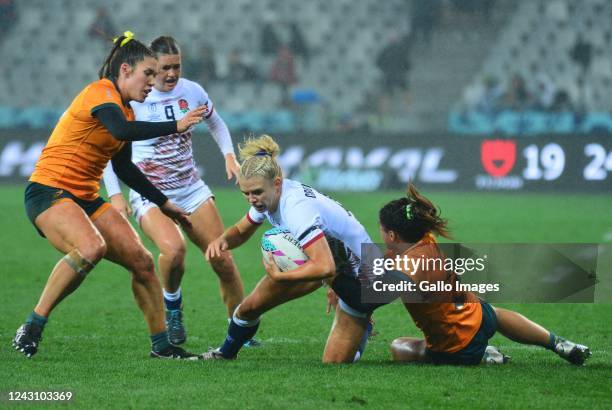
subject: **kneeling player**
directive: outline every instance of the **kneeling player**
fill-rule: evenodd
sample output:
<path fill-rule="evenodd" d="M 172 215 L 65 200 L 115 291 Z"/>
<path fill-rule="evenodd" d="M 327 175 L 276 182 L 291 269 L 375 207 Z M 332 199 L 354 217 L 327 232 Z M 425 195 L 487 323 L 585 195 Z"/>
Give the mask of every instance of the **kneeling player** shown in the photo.
<path fill-rule="evenodd" d="M 504 363 L 509 359 L 487 343 L 497 330 L 509 339 L 520 343 L 543 346 L 573 364 L 582 365 L 591 354 L 588 347 L 565 340 L 516 312 L 491 306 L 470 292 L 457 292 L 453 290 L 447 293 L 434 292 L 421 294 L 426 303 L 411 303 L 406 300 L 404 304 L 416 325 L 424 332 L 425 339 L 404 337 L 394 340 L 391 345 L 391 351 L 395 361 L 429 362 L 439 364 L 475 365 L 482 362 L 495 363 Z M 398 255 L 409 258 L 445 258 L 436 244 L 435 235 L 450 237 L 446 227 L 447 221 L 441 218 L 435 205 L 418 193 L 414 186 L 410 184 L 407 197 L 391 201 L 380 210 L 379 219 L 381 234 L 387 248 L 387 256 L 394 258 Z M 400 269 L 414 283 L 425 281 L 432 283 L 439 281 L 452 284 L 453 289 L 457 275 L 441 270 L 418 269 L 410 272 Z"/>
<path fill-rule="evenodd" d="M 204 359 L 234 359 L 245 342 L 255 335 L 262 314 L 277 306 L 310 293 L 321 287 L 324 279 L 340 297 L 334 323 L 328 339 L 323 357 L 323 362 L 352 362 L 361 355 L 367 339 L 370 315 L 379 305 L 360 303 L 360 284 L 358 278 L 362 243 L 373 243 L 364 228 L 355 217 L 336 202 L 299 182 L 283 178 L 281 169 L 275 158 L 279 152 L 279 147 L 268 135 L 252 139 L 240 148 L 241 164 L 239 179 L 240 188 L 251 207 L 247 215 L 209 245 L 206 254 L 208 258 L 217 257 L 228 250 L 238 247 L 248 240 L 266 219 L 274 226 L 284 226 L 297 239 L 308 257 L 308 261 L 296 269 L 281 273 L 273 263 L 266 266 L 267 275 L 263 278 L 249 296 L 245 298 L 235 311 L 224 344 L 218 349 L 205 353 Z"/>

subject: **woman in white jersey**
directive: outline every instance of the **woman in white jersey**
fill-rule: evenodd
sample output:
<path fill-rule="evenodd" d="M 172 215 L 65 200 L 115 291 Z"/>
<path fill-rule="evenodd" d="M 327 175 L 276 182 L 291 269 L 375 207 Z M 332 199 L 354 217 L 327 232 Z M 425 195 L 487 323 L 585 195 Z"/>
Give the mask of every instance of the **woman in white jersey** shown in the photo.
<path fill-rule="evenodd" d="M 312 292 L 322 286 L 322 281 L 328 282 L 339 297 L 335 319 L 328 339 L 323 357 L 324 362 L 351 362 L 358 358 L 363 350 L 367 336 L 368 320 L 373 310 L 382 304 L 364 304 L 360 299 L 359 269 L 362 256 L 361 245 L 373 243 L 365 229 L 352 214 L 335 201 L 321 194 L 312 188 L 295 181 L 283 178 L 281 169 L 275 158 L 281 150 L 271 137 L 266 135 L 247 141 L 240 149 L 241 164 L 239 179 L 240 188 L 251 207 L 245 216 L 209 245 L 205 255 L 212 260 L 241 245 L 249 239 L 266 219 L 275 227 L 284 227 L 298 240 L 308 258 L 307 262 L 294 270 L 280 272 L 274 263 L 266 265 L 267 274 L 258 284 L 251 294 L 246 297 L 235 311 L 224 344 L 218 349 L 211 350 L 203 355 L 204 359 L 234 359 L 245 341 L 253 337 L 258 327 L 261 315 L 274 307 Z"/>
<path fill-rule="evenodd" d="M 211 241 L 223 233 L 223 226 L 210 189 L 199 177 L 193 156 L 191 129 L 183 133 L 178 133 L 137 142 L 132 145 L 132 160 L 154 185 L 177 204 L 190 213 L 191 228 L 182 227 L 190 240 L 204 252 Z M 191 108 L 203 105 L 207 107 L 204 119 L 225 158 L 228 179 L 238 175 L 238 169 L 228 128 L 216 111 L 206 92 L 199 84 L 180 77 L 181 71 L 181 57 L 179 45 L 172 37 L 160 36 L 149 45 L 158 58 L 158 72 L 153 89 L 143 103 L 131 103 L 137 120 L 155 122 L 181 119 Z M 182 307 L 181 280 L 183 276 L 186 247 L 185 240 L 179 227 L 154 204 L 136 192 L 130 190 L 130 203 L 135 217 L 143 231 L 155 244 L 159 250 L 158 265 L 162 281 L 169 337 L 173 344 L 182 344 L 187 339 L 182 319 Z M 230 253 L 225 253 L 209 260 L 219 279 L 222 298 L 230 316 L 244 297 L 242 280 Z M 132 213 L 121 193 L 120 185 L 110 165 L 105 171 L 104 180 L 111 203 L 126 216 Z"/>

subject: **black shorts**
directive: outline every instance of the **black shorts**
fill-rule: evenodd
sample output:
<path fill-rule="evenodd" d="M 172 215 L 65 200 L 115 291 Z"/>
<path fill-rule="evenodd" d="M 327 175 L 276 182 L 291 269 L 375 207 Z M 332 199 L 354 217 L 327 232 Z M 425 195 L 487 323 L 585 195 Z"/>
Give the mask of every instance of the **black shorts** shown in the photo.
<path fill-rule="evenodd" d="M 35 221 L 38 216 L 46 210 L 58 203 L 65 201 L 72 201 L 82 208 L 92 221 L 94 220 L 111 206 L 103 199 L 99 197 L 92 201 L 83 200 L 78 198 L 68 191 L 58 188 L 52 187 L 34 182 L 30 182 L 26 188 L 25 193 L 25 206 L 27 215 L 31 222 L 43 238 L 44 234 L 36 227 Z"/>
<path fill-rule="evenodd" d="M 485 350 L 488 345 L 488 341 L 495 333 L 497 329 L 497 318 L 494 310 L 490 304 L 481 300 L 482 314 L 482 319 L 480 327 L 478 331 L 467 346 L 455 353 L 437 352 L 426 349 L 427 360 L 432 363 L 437 364 L 466 365 L 477 365 L 481 363 Z"/>
<path fill-rule="evenodd" d="M 345 274 L 338 274 L 331 285 L 332 288 L 339 298 L 351 308 L 365 315 L 371 315 L 374 310 L 389 303 L 367 303 L 362 301 L 362 285 L 358 278 L 356 277 Z"/>

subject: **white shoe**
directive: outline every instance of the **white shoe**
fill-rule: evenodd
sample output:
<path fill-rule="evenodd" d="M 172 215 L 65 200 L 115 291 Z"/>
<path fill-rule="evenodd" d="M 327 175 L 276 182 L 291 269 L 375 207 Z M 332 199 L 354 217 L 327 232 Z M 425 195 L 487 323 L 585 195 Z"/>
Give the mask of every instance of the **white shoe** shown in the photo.
<path fill-rule="evenodd" d="M 485 352 L 482 359 L 482 363 L 489 364 L 503 364 L 507 363 L 510 359 L 510 357 L 503 354 L 495 347 L 490 345 L 486 347 Z"/>
<path fill-rule="evenodd" d="M 568 340 L 562 338 L 558 338 L 555 347 L 555 352 L 561 357 L 571 363 L 579 366 L 583 365 L 588 358 L 592 356 L 590 349 L 586 346 L 574 343 Z"/>

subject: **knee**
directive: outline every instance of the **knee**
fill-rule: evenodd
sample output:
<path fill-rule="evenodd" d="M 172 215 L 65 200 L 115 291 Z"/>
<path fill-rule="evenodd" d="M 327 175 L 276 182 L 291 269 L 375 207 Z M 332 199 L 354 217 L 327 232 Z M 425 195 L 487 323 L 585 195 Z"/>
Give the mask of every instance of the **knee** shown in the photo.
<path fill-rule="evenodd" d="M 390 345 L 390 349 L 392 353 L 393 354 L 398 351 L 401 350 L 405 342 L 404 343 L 404 338 L 402 338 L 400 337 L 393 340 Z"/>
<path fill-rule="evenodd" d="M 236 278 L 237 274 L 231 254 L 228 252 L 224 252 L 220 257 L 214 258 L 210 260 L 211 266 L 220 279 L 226 281 L 234 280 Z"/>
<path fill-rule="evenodd" d="M 131 261 L 131 269 L 130 269 L 136 278 L 142 281 L 149 280 L 155 278 L 155 274 L 154 261 L 151 253 L 143 247 L 137 251 L 132 254 Z"/>
<path fill-rule="evenodd" d="M 247 298 L 243 300 L 236 310 L 235 314 L 239 319 L 246 320 L 254 320 L 258 319 L 261 315 L 261 313 L 256 305 L 255 301 L 251 298 Z"/>
<path fill-rule="evenodd" d="M 100 235 L 90 238 L 82 243 L 77 245 L 77 248 L 82 257 L 94 264 L 98 262 L 105 256 L 107 249 L 106 243 Z"/>
<path fill-rule="evenodd" d="M 165 257 L 170 261 L 172 266 L 182 266 L 185 258 L 186 252 L 186 245 L 183 240 L 177 241 L 172 241 L 168 240 L 158 244 L 160 251 L 161 256 Z"/>
<path fill-rule="evenodd" d="M 397 339 L 393 340 L 391 344 L 390 345 L 390 349 L 391 355 L 394 361 L 406 361 L 405 349 L 401 340 L 401 337 Z"/>
<path fill-rule="evenodd" d="M 411 362 L 415 362 L 424 360 L 425 352 L 425 345 L 424 341 L 405 337 L 401 337 L 392 341 L 390 348 L 392 357 L 394 361 Z"/>
<path fill-rule="evenodd" d="M 346 357 L 345 355 L 339 356 L 341 355 L 331 355 L 329 356 L 324 356 L 322 359 L 322 363 L 325 364 L 342 364 L 349 363 L 349 364 L 354 362 L 354 354 L 353 357 Z"/>

